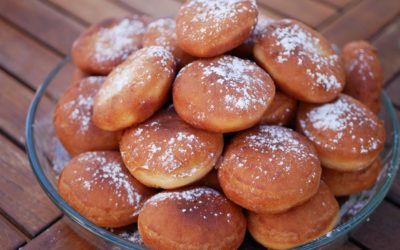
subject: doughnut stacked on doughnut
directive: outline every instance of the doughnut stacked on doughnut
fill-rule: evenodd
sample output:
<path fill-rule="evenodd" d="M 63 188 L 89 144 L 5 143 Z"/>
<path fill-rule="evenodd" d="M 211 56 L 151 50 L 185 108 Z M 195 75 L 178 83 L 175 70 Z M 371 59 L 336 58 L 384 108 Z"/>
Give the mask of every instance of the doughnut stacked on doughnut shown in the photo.
<path fill-rule="evenodd" d="M 93 223 L 103 227 L 122 227 L 136 222 L 145 247 L 156 249 L 238 249 L 242 243 L 247 229 L 256 241 L 268 248 L 285 249 L 305 244 L 325 234 L 335 226 L 339 213 L 339 206 L 334 197 L 352 195 L 371 187 L 379 175 L 381 167 L 379 157 L 385 141 L 384 123 L 371 111 L 377 112 L 382 78 L 376 51 L 366 42 L 350 42 L 342 51 L 343 68 L 340 58 L 321 34 L 301 22 L 287 19 L 281 20 L 257 19 L 258 13 L 255 0 L 187 0 L 175 18 L 163 18 L 149 22 L 149 18 L 137 16 L 109 19 L 94 25 L 82 34 L 73 45 L 72 58 L 77 67 L 73 82 L 60 99 L 54 114 L 54 125 L 58 138 L 73 158 L 62 171 L 58 185 L 60 194 L 70 206 Z"/>
<path fill-rule="evenodd" d="M 348 94 L 363 103 L 375 113 L 378 113 L 380 109 L 380 94 L 383 84 L 383 74 L 378 56 L 377 55 L 377 49 L 367 42 L 365 41 L 354 41 L 345 45 L 342 51 L 341 57 L 344 63 L 344 67 L 346 72 L 346 83 L 344 93 Z"/>

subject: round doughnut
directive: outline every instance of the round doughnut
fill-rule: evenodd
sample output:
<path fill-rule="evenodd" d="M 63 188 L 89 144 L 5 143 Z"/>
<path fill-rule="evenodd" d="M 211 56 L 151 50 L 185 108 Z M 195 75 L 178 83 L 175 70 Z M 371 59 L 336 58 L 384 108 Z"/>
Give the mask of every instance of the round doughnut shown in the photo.
<path fill-rule="evenodd" d="M 255 0 L 188 0 L 180 9 L 176 18 L 176 32 L 179 46 L 185 51 L 190 54 L 197 57 L 213 57 L 229 51 L 243 43 L 251 34 L 256 24 L 258 12 Z"/>
<path fill-rule="evenodd" d="M 121 18 L 110 18 L 102 21 L 91 26 L 78 37 L 73 44 L 71 53 L 74 64 L 83 71 L 93 74 L 106 75 L 116 66 L 121 63 L 133 52 L 142 47 L 142 39 L 147 23 L 149 20 L 147 17 L 134 15 L 133 16 Z"/>
<path fill-rule="evenodd" d="M 238 249 L 244 238 L 246 230 L 246 219 L 243 214 L 240 207 L 231 202 L 220 193 L 208 187 L 192 187 L 171 191 L 165 191 L 158 194 L 149 199 L 145 204 L 139 216 L 138 223 L 138 228 L 145 246 L 152 249 L 165 250 L 209 249 L 229 250 L 234 249 Z"/>
<path fill-rule="evenodd" d="M 174 19 L 170 18 L 163 18 L 154 21 L 149 24 L 143 38 L 143 47 L 154 46 L 162 46 L 168 50 L 174 55 L 178 68 L 181 68 L 189 63 L 195 59 L 193 57 L 182 50 L 178 45 L 176 35 L 176 23 Z"/>
<path fill-rule="evenodd" d="M 249 210 L 260 213 L 278 213 L 287 210 L 304 202 L 313 196 L 317 192 L 320 181 L 321 167 L 315 150 L 309 141 L 305 137 L 290 129 L 278 126 L 270 126 L 260 125 L 244 132 L 240 133 L 233 138 L 227 146 L 224 151 L 223 157 L 218 166 L 218 178 L 221 186 L 226 196 L 232 201 Z"/>
<path fill-rule="evenodd" d="M 120 148 L 124 162 L 133 176 L 147 186 L 164 188 L 165 189 L 177 188 L 194 182 L 202 178 L 212 169 L 222 152 L 223 146 L 223 139 L 222 135 L 194 128 L 180 119 L 172 109 L 168 111 L 162 111 L 140 125 L 127 129 L 123 135 L 120 144 Z"/>
<path fill-rule="evenodd" d="M 210 131 L 217 132 L 232 132 L 242 130 L 250 127 L 258 123 L 272 101 L 275 93 L 275 87 L 272 80 L 268 74 L 254 63 L 250 61 L 227 55 L 219 57 L 195 61 L 184 67 L 179 73 L 175 80 L 173 88 L 173 102 L 176 110 L 179 116 L 188 123 L 196 127 Z"/>
<path fill-rule="evenodd" d="M 301 101 L 313 103 L 322 103 L 330 101 L 336 98 L 343 89 L 345 82 L 345 74 L 339 57 L 332 48 L 331 44 L 319 33 L 302 23 L 294 20 L 284 19 L 272 23 L 265 28 L 263 34 L 259 37 L 254 46 L 254 56 L 258 62 L 272 77 L 280 89 L 287 94 Z"/>
<path fill-rule="evenodd" d="M 348 172 L 342 172 L 335 170 L 327 168 L 323 168 L 322 174 L 321 178 L 329 187 L 335 196 L 347 196 L 356 193 L 360 192 L 371 187 L 375 182 L 380 172 L 381 167 L 380 160 L 376 159 L 369 167 L 358 171 Z"/>
<path fill-rule="evenodd" d="M 107 77 L 103 85 L 100 89 L 95 99 L 92 119 L 97 126 L 105 130 L 113 131 L 123 129 L 146 120 L 162 106 L 168 98 L 168 94 L 175 74 L 175 64 L 173 56 L 170 52 L 163 48 L 158 46 L 153 46 L 140 49 L 135 52 L 124 62 L 115 68 Z"/>
<path fill-rule="evenodd" d="M 344 93 L 348 94 L 363 103 L 375 113 L 378 113 L 380 109 L 380 95 L 383 84 L 383 74 L 380 62 L 377 53 L 377 49 L 367 42 L 365 41 L 355 41 L 346 44 L 342 50 L 341 58 L 344 63 L 344 66 L 346 74 L 346 84 L 344 89 Z"/>
<path fill-rule="evenodd" d="M 279 91 L 276 92 L 271 104 L 266 111 L 261 119 L 260 124 L 276 125 L 285 126 L 289 125 L 291 121 L 295 118 L 297 106 L 297 101 L 290 97 Z"/>
<path fill-rule="evenodd" d="M 241 58 L 245 58 L 252 59 L 253 57 L 253 51 L 254 45 L 258 38 L 262 35 L 265 28 L 270 24 L 276 20 L 268 18 L 260 16 L 259 15 L 257 23 L 252 33 L 239 47 L 235 48 L 232 52 L 232 54 Z"/>
<path fill-rule="evenodd" d="M 330 103 L 317 105 L 302 103 L 299 108 L 297 115 L 297 130 L 303 134 L 314 144 L 321 162 L 323 166 L 340 171 L 356 171 L 368 167 L 376 159 L 383 148 L 385 139 L 385 132 L 383 122 L 363 104 L 348 95 L 341 94 L 338 99 Z"/>
<path fill-rule="evenodd" d="M 112 132 L 103 130 L 95 126 L 91 119 L 94 99 L 104 81 L 105 77 L 98 77 L 92 76 L 79 80 L 70 86 L 59 99 L 55 109 L 53 122 L 56 134 L 67 151 L 73 156 L 87 151 L 104 150 L 109 150 L 118 149 L 119 139 L 122 133 L 118 131 Z"/>
<path fill-rule="evenodd" d="M 59 193 L 68 204 L 90 221 L 99 226 L 106 227 L 120 227 L 131 224 L 137 221 L 138 214 L 144 203 L 154 192 L 150 189 L 146 187 L 132 177 L 124 165 L 119 152 L 109 151 L 97 151 L 95 152 L 87 152 L 74 157 L 64 168 L 59 178 L 58 187 Z"/>
<path fill-rule="evenodd" d="M 321 182 L 320 186 L 316 195 L 303 204 L 283 213 L 277 214 L 260 214 L 249 212 L 248 217 L 248 229 L 253 238 L 265 247 L 273 249 L 287 249 L 302 245 L 311 241 L 327 233 L 335 226 L 339 212 L 339 206 L 332 193 L 326 184 Z"/>

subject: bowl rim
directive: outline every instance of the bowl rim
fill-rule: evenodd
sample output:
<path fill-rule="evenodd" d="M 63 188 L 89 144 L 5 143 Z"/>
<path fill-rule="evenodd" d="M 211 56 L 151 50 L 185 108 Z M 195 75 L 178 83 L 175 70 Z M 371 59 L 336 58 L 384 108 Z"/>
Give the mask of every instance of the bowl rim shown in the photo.
<path fill-rule="evenodd" d="M 37 90 L 29 107 L 25 123 L 25 142 L 28 158 L 32 169 L 40 185 L 47 195 L 58 208 L 72 220 L 88 231 L 105 240 L 120 247 L 131 249 L 143 250 L 147 249 L 142 246 L 121 238 L 103 228 L 98 226 L 86 219 L 64 201 L 45 174 L 37 155 L 36 150 L 34 136 L 34 122 L 38 106 L 48 86 L 63 67 L 67 64 L 71 62 L 70 56 L 67 56 L 52 69 L 44 81 Z M 367 218 L 377 207 L 382 202 L 393 182 L 398 168 L 400 155 L 399 144 L 399 124 L 396 112 L 389 97 L 383 89 L 381 95 L 384 105 L 389 113 L 391 124 L 393 128 L 394 141 L 392 153 L 392 158 L 388 167 L 388 173 L 385 181 L 378 193 L 374 195 L 372 199 L 356 214 L 351 219 L 335 228 L 329 233 L 297 248 L 302 250 L 309 249 L 314 249 L 326 245 L 339 237 L 347 234 L 350 230 L 354 228 Z"/>

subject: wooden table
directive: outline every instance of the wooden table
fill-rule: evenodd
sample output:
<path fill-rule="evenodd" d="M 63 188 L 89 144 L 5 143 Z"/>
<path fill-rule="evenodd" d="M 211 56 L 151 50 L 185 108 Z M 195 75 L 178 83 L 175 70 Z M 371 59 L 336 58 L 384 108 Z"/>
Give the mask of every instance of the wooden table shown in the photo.
<path fill-rule="evenodd" d="M 28 249 L 92 249 L 93 247 L 80 238 L 66 226 L 62 214 L 49 200 L 39 186 L 31 171 L 24 149 L 24 122 L 28 107 L 35 91 L 52 68 L 68 54 L 73 40 L 90 24 L 111 16 L 122 16 L 131 13 L 146 14 L 157 17 L 174 15 L 182 2 L 177 0 L 0 0 L 0 162 L 0 249 L 15 249 L 21 247 Z M 400 108 L 400 0 L 259 0 L 260 14 L 275 18 L 289 17 L 298 19 L 321 31 L 329 40 L 341 46 L 348 41 L 358 39 L 367 39 L 378 48 L 385 75 L 385 86 L 399 112 Z M 400 249 L 400 181 L 398 177 L 388 196 L 372 216 L 342 249 Z"/>

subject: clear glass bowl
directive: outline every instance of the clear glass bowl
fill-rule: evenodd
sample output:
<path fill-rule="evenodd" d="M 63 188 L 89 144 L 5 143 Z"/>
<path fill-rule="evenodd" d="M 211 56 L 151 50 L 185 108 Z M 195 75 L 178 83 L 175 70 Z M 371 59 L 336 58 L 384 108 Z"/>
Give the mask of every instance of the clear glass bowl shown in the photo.
<path fill-rule="evenodd" d="M 67 221 L 73 230 L 100 249 L 146 249 L 140 243 L 134 226 L 128 229 L 128 233 L 124 230 L 109 230 L 97 226 L 87 220 L 66 203 L 57 192 L 56 184 L 58 173 L 68 157 L 53 132 L 52 115 L 57 99 L 69 84 L 69 80 L 72 75 L 73 66 L 69 58 L 67 58 L 54 68 L 37 92 L 30 107 L 26 121 L 26 145 L 29 158 L 33 171 L 43 189 L 50 198 L 69 219 Z M 296 249 L 334 249 L 344 243 L 355 229 L 364 222 L 382 201 L 387 193 L 396 175 L 399 161 L 399 125 L 396 113 L 387 95 L 383 91 L 382 96 L 382 109 L 379 115 L 384 121 L 387 134 L 387 140 L 381 156 L 383 167 L 377 182 L 372 188 L 356 195 L 351 196 L 347 199 L 341 200 L 340 220 L 334 229 L 328 234 Z M 241 249 L 257 249 L 263 248 L 253 241 L 248 235 Z"/>

